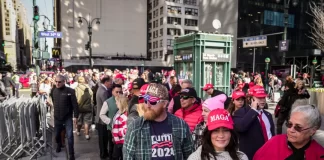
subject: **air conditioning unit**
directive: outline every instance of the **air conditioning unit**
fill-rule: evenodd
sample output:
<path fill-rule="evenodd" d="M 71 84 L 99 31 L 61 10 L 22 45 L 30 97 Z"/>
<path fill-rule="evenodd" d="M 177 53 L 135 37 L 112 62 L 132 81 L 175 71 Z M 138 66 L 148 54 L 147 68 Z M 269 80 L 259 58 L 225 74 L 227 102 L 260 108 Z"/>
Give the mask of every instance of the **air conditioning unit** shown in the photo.
<path fill-rule="evenodd" d="M 160 34 L 159 37 L 162 37 L 162 34 Z"/>
<path fill-rule="evenodd" d="M 175 25 L 178 25 L 178 23 L 176 22 L 172 23 Z"/>

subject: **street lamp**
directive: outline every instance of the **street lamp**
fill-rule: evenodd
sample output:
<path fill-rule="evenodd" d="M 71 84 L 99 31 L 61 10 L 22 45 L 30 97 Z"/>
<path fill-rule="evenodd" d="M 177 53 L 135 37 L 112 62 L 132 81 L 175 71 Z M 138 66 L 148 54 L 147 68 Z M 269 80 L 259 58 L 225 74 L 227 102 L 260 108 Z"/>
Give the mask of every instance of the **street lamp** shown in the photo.
<path fill-rule="evenodd" d="M 266 57 L 268 58 L 265 58 L 266 67 L 265 70 L 265 83 L 266 81 L 265 85 L 267 91 L 268 89 L 268 71 L 270 60 L 270 58 Z"/>
<path fill-rule="evenodd" d="M 289 10 L 290 2 L 292 1 L 292 4 L 294 7 L 298 5 L 298 0 L 288 0 L 284 0 L 284 31 L 283 40 L 287 40 L 287 36 L 288 24 L 289 15 L 288 10 Z M 282 61 L 282 65 L 285 65 L 286 52 L 283 52 Z M 280 0 L 276 0 L 277 3 L 279 3 L 282 1 Z"/>
<path fill-rule="evenodd" d="M 87 23 L 88 27 L 88 32 L 89 40 L 87 44 L 86 45 L 86 50 L 89 49 L 89 61 L 90 69 L 93 69 L 92 58 L 92 47 L 91 43 L 92 39 L 92 26 L 94 21 L 96 21 L 96 24 L 99 25 L 100 23 L 100 18 L 95 18 L 90 21 L 90 18 L 88 21 L 86 18 L 82 17 L 78 17 L 78 23 L 81 24 L 82 24 L 83 20 Z"/>

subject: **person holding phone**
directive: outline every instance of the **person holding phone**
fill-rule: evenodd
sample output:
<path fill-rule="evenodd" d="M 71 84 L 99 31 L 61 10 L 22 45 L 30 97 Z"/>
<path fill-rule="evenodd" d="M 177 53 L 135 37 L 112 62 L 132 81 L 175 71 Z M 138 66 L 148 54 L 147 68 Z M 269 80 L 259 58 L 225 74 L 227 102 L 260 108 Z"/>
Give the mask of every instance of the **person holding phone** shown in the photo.
<path fill-rule="evenodd" d="M 263 109 L 266 105 L 266 99 L 265 99 L 267 95 L 263 87 L 257 85 L 251 88 L 250 88 L 248 97 L 250 104 L 237 110 L 233 115 L 234 126 L 236 131 L 239 135 L 240 139 L 239 140 L 239 150 L 245 153 L 248 157 L 251 160 L 258 149 L 262 147 L 271 137 L 275 135 L 274 128 L 275 130 L 274 122 L 271 114 Z"/>

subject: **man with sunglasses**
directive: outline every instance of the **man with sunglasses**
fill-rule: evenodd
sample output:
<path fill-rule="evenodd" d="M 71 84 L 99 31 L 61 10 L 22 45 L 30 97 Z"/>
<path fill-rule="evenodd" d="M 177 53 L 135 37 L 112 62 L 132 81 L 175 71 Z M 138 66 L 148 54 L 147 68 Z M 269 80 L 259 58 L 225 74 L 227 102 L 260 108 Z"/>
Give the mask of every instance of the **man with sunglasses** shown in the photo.
<path fill-rule="evenodd" d="M 252 159 L 257 150 L 263 146 L 269 139 L 275 135 L 274 128 L 275 130 L 273 119 L 271 114 L 264 109 L 266 103 L 266 99 L 267 95 L 263 87 L 257 85 L 249 89 L 250 102 L 251 102 L 250 106 L 243 107 L 234 112 L 233 117 L 235 129 L 238 133 L 240 138 L 239 149 L 247 155 L 249 159 Z"/>
<path fill-rule="evenodd" d="M 144 113 L 143 117 L 138 118 L 133 122 L 129 124 L 123 147 L 123 156 L 124 160 L 159 160 L 182 159 L 188 159 L 189 155 L 194 151 L 191 135 L 188 125 L 184 121 L 169 113 L 166 110 L 168 102 L 168 92 L 166 87 L 161 84 L 150 84 L 148 87 L 144 96 L 144 108 L 143 106 Z"/>
<path fill-rule="evenodd" d="M 79 112 L 78 109 L 78 105 L 75 90 L 65 86 L 65 77 L 61 75 L 58 75 L 55 80 L 56 86 L 56 87 L 53 91 L 53 98 L 52 96 L 54 107 L 54 118 L 55 134 L 57 145 L 56 152 L 60 152 L 61 150 L 62 144 L 63 146 L 61 139 L 61 132 L 65 126 L 68 141 L 69 153 L 70 160 L 74 160 L 75 159 L 74 154 L 74 146 L 73 127 L 73 123 L 76 124 L 76 120 L 78 117 Z M 73 120 L 72 122 L 72 118 L 73 116 Z"/>
<path fill-rule="evenodd" d="M 108 155 L 111 160 L 112 158 L 113 148 L 114 146 L 112 145 L 114 145 L 112 141 L 113 138 L 112 133 L 112 121 L 114 117 L 118 110 L 118 109 L 115 98 L 123 94 L 122 90 L 122 86 L 118 84 L 114 84 L 112 88 L 112 96 L 103 103 L 100 113 L 100 118 L 106 125 L 107 123 L 108 135 Z"/>
<path fill-rule="evenodd" d="M 193 88 L 185 88 L 187 89 L 182 89 L 182 90 L 179 94 L 180 96 L 181 108 L 175 112 L 175 116 L 176 116 L 182 119 L 189 125 L 191 133 L 193 131 L 196 125 L 203 121 L 202 112 L 202 104 L 200 100 L 197 96 L 196 90 Z"/>
<path fill-rule="evenodd" d="M 139 99 L 140 94 L 141 96 L 140 90 L 143 85 L 145 85 L 145 82 L 143 78 L 136 78 L 132 83 L 132 89 L 131 91 L 132 95 L 131 99 L 128 104 L 128 123 L 127 121 L 128 125 L 130 122 L 131 121 L 139 116 L 137 110 L 137 106 Z"/>

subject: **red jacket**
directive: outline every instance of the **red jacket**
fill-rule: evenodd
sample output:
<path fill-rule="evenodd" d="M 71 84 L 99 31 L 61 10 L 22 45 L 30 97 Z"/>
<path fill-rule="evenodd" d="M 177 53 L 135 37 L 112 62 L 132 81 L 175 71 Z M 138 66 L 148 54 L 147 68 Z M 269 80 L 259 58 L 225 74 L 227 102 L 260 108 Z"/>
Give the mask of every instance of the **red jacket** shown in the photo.
<path fill-rule="evenodd" d="M 281 134 L 283 135 L 278 135 L 272 138 L 257 151 L 253 158 L 253 160 L 283 160 L 290 156 L 293 152 L 288 146 L 287 141 L 287 135 L 285 134 Z M 308 149 L 306 149 L 305 154 L 305 159 L 308 160 L 320 160 L 320 156 L 324 156 L 324 148 L 320 145 L 314 140 L 313 139 Z"/>
<path fill-rule="evenodd" d="M 184 120 L 189 126 L 191 132 L 193 131 L 196 125 L 203 121 L 202 112 L 202 105 L 200 104 L 194 104 L 192 107 L 187 110 L 186 110 L 182 108 L 178 110 L 175 112 L 175 116 L 176 116 Z"/>

